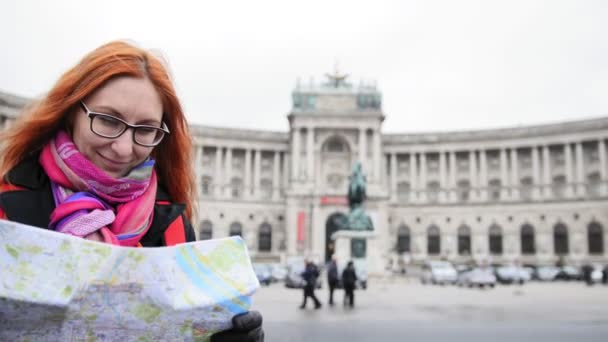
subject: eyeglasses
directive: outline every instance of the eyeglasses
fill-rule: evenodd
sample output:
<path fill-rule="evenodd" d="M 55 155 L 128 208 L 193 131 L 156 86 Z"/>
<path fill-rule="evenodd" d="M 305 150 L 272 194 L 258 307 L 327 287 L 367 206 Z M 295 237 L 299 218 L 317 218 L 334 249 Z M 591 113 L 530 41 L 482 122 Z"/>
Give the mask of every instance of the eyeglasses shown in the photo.
<path fill-rule="evenodd" d="M 93 133 L 104 138 L 115 139 L 119 137 L 129 128 L 133 128 L 133 140 L 136 144 L 147 147 L 153 147 L 159 144 L 166 134 L 170 134 L 170 131 L 164 122 L 162 123 L 162 127 L 158 127 L 147 125 L 132 125 L 121 119 L 111 115 L 94 112 L 88 109 L 84 102 L 80 101 L 82 107 L 91 121 L 90 128 Z"/>

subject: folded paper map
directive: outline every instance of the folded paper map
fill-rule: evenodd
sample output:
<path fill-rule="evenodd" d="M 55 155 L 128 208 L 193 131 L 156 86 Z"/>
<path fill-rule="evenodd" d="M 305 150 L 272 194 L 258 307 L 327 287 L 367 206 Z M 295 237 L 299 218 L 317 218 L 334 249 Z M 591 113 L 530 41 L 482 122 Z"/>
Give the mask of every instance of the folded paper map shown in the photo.
<path fill-rule="evenodd" d="M 172 247 L 156 248 L 137 248 L 121 247 L 90 241 L 60 233 L 0 220 L 0 341 L 207 341 L 214 332 L 231 328 L 231 317 L 250 309 L 252 293 L 260 286 L 251 265 L 246 246 L 240 237 L 234 237 L 188 243 Z"/>

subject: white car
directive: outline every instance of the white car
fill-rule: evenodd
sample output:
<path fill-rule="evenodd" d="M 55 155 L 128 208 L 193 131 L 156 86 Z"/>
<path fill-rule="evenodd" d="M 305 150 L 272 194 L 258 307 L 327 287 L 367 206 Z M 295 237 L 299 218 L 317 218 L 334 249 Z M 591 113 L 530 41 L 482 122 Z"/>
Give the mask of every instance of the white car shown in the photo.
<path fill-rule="evenodd" d="M 520 266 L 512 265 L 507 265 L 495 268 L 495 274 L 498 281 L 504 284 L 513 284 L 511 283 L 523 284 L 531 279 L 531 275 L 528 270 Z"/>
<path fill-rule="evenodd" d="M 458 278 L 458 285 L 461 286 L 473 287 L 475 286 L 483 288 L 487 286 L 490 287 L 494 287 L 497 281 L 495 276 L 491 268 L 487 267 L 477 267 L 470 270 L 461 273 Z"/>
<path fill-rule="evenodd" d="M 452 284 L 456 282 L 458 278 L 458 273 L 451 263 L 447 261 L 428 261 L 423 267 L 423 271 L 421 277 L 421 282 L 424 284 L 430 283 L 433 284 Z"/>

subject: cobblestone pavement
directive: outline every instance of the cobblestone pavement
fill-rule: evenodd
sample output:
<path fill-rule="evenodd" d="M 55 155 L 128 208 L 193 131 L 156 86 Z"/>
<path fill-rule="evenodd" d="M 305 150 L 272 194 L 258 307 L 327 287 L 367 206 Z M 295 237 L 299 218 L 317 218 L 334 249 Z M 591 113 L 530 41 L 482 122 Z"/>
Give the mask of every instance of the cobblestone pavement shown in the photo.
<path fill-rule="evenodd" d="M 500 285 L 492 289 L 462 288 L 454 286 L 421 285 L 417 281 L 401 278 L 370 279 L 369 289 L 355 291 L 356 301 L 354 310 L 341 306 L 343 291 L 335 292 L 338 305 L 331 307 L 327 305 L 328 292 L 326 287 L 316 291 L 317 296 L 324 304 L 320 310 L 313 310 L 311 302 L 306 310 L 299 309 L 302 297 L 302 290 L 288 289 L 279 283 L 260 289 L 254 297 L 254 308 L 263 312 L 267 341 L 333 341 L 346 339 L 350 342 L 361 341 L 395 341 L 424 339 L 428 341 L 512 341 L 570 341 L 578 339 L 588 341 L 608 341 L 608 286 L 598 285 L 590 287 L 580 282 L 530 283 L 523 285 Z"/>

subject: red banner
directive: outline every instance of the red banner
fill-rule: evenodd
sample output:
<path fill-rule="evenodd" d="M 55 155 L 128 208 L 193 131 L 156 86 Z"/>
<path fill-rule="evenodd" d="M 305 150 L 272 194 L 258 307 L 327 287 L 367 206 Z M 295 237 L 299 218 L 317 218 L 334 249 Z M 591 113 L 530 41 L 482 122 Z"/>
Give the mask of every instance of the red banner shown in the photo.
<path fill-rule="evenodd" d="M 321 197 L 320 198 L 320 204 L 323 205 L 347 205 L 348 203 L 346 196 L 323 196 Z"/>
<path fill-rule="evenodd" d="M 301 211 L 298 213 L 297 220 L 297 241 L 300 242 L 304 242 L 305 238 L 305 228 L 306 230 L 305 222 L 306 224 L 305 219 L 306 215 L 305 212 Z"/>

